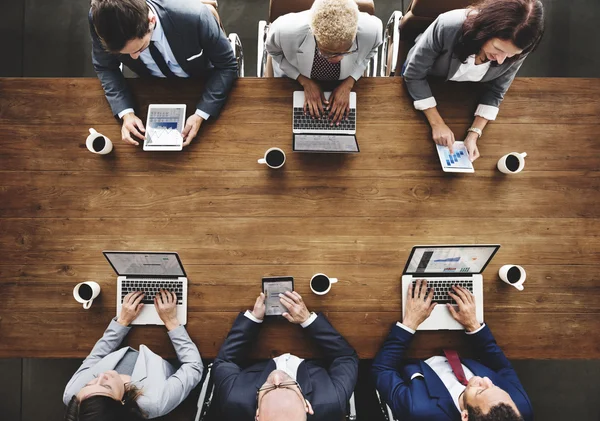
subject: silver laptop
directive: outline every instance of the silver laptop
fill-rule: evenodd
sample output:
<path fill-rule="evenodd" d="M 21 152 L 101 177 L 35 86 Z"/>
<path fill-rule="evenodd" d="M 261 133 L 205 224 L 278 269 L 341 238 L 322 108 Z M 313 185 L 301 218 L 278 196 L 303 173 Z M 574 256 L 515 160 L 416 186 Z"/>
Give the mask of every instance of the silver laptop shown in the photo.
<path fill-rule="evenodd" d="M 304 101 L 305 97 L 303 91 L 296 91 L 293 95 L 293 150 L 297 152 L 330 153 L 359 153 L 359 148 L 356 136 L 356 93 L 352 92 L 350 95 L 350 111 L 347 119 L 342 119 L 338 125 L 331 125 L 331 120 L 329 117 L 329 112 L 325 111 L 323 117 L 313 119 L 309 113 L 304 114 Z M 330 98 L 331 92 L 324 93 L 326 99 Z"/>
<path fill-rule="evenodd" d="M 460 285 L 475 294 L 477 320 L 482 324 L 484 320 L 483 297 L 483 279 L 481 274 L 498 250 L 501 245 L 435 245 L 433 246 L 417 246 L 413 247 L 402 276 L 402 303 L 403 317 L 405 314 L 407 293 L 409 285 L 419 279 L 427 279 L 427 286 L 433 288 L 435 293 L 433 301 L 438 303 L 429 318 L 420 325 L 418 330 L 460 330 L 464 327 L 454 320 L 445 304 L 449 303 L 455 305 L 454 300 L 447 294 L 452 285 Z"/>
<path fill-rule="evenodd" d="M 104 255 L 117 274 L 117 316 L 120 315 L 123 299 L 129 292 L 142 291 L 146 293 L 143 301 L 144 305 L 139 315 L 131 324 L 138 325 L 163 325 L 154 305 L 154 297 L 161 288 L 177 293 L 177 319 L 182 324 L 187 324 L 187 297 L 188 281 L 178 254 L 173 252 L 139 252 L 103 251 Z"/>

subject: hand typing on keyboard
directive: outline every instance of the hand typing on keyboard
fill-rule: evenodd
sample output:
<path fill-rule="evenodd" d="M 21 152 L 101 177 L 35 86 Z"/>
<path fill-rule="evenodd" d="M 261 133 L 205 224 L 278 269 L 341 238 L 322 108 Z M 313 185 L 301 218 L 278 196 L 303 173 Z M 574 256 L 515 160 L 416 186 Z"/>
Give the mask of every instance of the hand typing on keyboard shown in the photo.
<path fill-rule="evenodd" d="M 324 105 L 328 105 L 329 103 L 325 98 L 324 94 L 319 84 L 304 76 L 300 75 L 297 80 L 304 88 L 305 103 L 304 104 L 304 114 L 308 113 L 313 118 L 319 118 L 323 115 Z"/>
<path fill-rule="evenodd" d="M 121 311 L 117 320 L 118 323 L 124 326 L 128 326 L 139 314 L 144 305 L 142 301 L 144 297 L 144 293 L 140 291 L 132 292 L 126 295 L 123 300 Z"/>
<path fill-rule="evenodd" d="M 173 292 L 168 291 L 161 289 L 154 298 L 154 304 L 159 316 L 169 331 L 181 326 L 177 318 L 177 312 L 176 308 L 177 302 L 177 295 Z"/>
<path fill-rule="evenodd" d="M 331 125 L 339 125 L 342 119 L 346 119 L 350 111 L 350 93 L 356 81 L 350 76 L 342 82 L 336 89 L 334 89 L 330 97 L 330 101 L 331 105 L 329 106 L 330 110 L 329 116 L 331 120 Z"/>
<path fill-rule="evenodd" d="M 469 332 L 477 330 L 481 326 L 476 317 L 476 312 L 475 295 L 463 287 L 454 285 L 448 293 L 455 301 L 457 303 L 458 309 L 457 311 L 451 304 L 446 304 L 453 318 L 466 328 L 464 329 Z"/>
<path fill-rule="evenodd" d="M 409 285 L 407 294 L 405 315 L 402 324 L 410 329 L 417 330 L 418 326 L 426 320 L 431 314 L 437 303 L 433 302 L 434 289 L 427 287 L 427 281 L 422 279 L 417 279 L 414 288 L 412 283 Z"/>

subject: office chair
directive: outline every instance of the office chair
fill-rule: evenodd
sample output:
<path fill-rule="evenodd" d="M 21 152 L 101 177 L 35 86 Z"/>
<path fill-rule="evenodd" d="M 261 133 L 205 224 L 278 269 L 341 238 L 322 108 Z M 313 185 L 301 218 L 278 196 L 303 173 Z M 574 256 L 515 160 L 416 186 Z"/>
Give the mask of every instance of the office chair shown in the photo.
<path fill-rule="evenodd" d="M 244 58 L 243 49 L 240 37 L 236 33 L 232 33 L 228 35 L 228 39 L 231 47 L 235 55 L 236 60 L 238 65 L 238 77 L 244 77 Z M 201 0 L 202 3 L 205 4 L 216 19 L 224 33 L 226 34 L 224 27 L 223 27 L 221 19 L 218 13 L 218 0 Z"/>
<path fill-rule="evenodd" d="M 382 399 L 378 391 L 376 389 L 376 393 L 377 399 L 385 421 L 401 421 L 394 417 L 394 416 L 391 409 L 390 408 Z"/>
<path fill-rule="evenodd" d="M 258 25 L 257 64 L 257 77 L 273 77 L 272 60 L 265 47 L 268 35 L 269 25 L 280 16 L 290 13 L 295 13 L 307 10 L 312 6 L 314 0 L 270 0 L 269 11 L 269 17 L 267 21 L 263 20 L 259 21 Z M 360 12 L 365 12 L 371 15 L 375 15 L 375 6 L 373 0 L 356 0 L 359 7 Z M 377 70 L 377 65 L 378 53 L 371 60 L 363 76 L 372 77 L 376 76 Z"/>
<path fill-rule="evenodd" d="M 404 15 L 399 11 L 394 11 L 389 19 L 384 31 L 382 58 L 380 69 L 380 76 L 401 76 L 402 67 L 410 50 L 413 46 L 416 37 L 420 34 L 441 14 L 451 10 L 465 8 L 475 2 L 475 0 L 412 0 L 409 5 Z"/>
<path fill-rule="evenodd" d="M 211 375 L 212 373 L 212 363 L 208 365 L 205 379 L 203 383 L 198 401 L 195 421 L 208 421 L 207 415 L 213 400 L 214 392 L 214 382 Z M 356 421 L 357 418 L 356 413 L 355 398 L 353 393 L 348 404 L 348 414 L 344 417 L 345 421 Z"/>

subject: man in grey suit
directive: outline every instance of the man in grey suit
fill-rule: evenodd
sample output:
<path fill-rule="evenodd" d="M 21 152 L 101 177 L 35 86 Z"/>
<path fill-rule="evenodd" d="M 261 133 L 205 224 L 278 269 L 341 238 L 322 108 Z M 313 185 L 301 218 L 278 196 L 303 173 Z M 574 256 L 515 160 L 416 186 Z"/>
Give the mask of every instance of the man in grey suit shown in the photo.
<path fill-rule="evenodd" d="M 145 130 L 143 123 L 135 114 L 133 99 L 119 65 L 124 64 L 140 76 L 167 77 L 206 77 L 205 89 L 194 113 L 187 120 L 182 133 L 185 147 L 194 139 L 203 121 L 218 115 L 237 76 L 237 63 L 229 42 L 216 19 L 205 5 L 199 0 L 92 0 L 89 21 L 93 46 L 92 55 L 93 63 L 113 113 L 123 120 L 122 140 L 133 145 L 140 144 L 133 138 L 143 139 Z"/>

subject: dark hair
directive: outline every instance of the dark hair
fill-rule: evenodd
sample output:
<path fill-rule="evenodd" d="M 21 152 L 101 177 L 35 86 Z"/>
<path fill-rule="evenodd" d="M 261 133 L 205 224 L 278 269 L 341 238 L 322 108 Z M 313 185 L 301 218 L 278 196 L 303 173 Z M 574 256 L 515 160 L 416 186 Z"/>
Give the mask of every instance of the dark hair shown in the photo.
<path fill-rule="evenodd" d="M 134 387 L 128 387 L 125 391 L 123 398 L 119 401 L 107 396 L 92 396 L 80 402 L 75 395 L 73 396 L 66 408 L 65 421 L 133 421 L 146 419 L 146 415 L 141 409 L 135 400 L 141 395 L 141 391 Z"/>
<path fill-rule="evenodd" d="M 479 13 L 469 15 L 465 21 L 457 44 L 453 52 L 459 60 L 464 63 L 468 57 L 479 52 L 485 43 L 494 37 L 511 42 L 522 51 L 522 53 L 506 59 L 504 63 L 511 63 L 518 60 L 522 55 L 533 52 L 541 40 L 544 32 L 544 19 L 543 6 L 540 0 L 484 0 L 471 7 Z"/>
<path fill-rule="evenodd" d="M 504 403 L 500 403 L 500 404 L 493 406 L 485 416 L 479 408 L 475 408 L 467 404 L 466 407 L 468 414 L 468 421 L 523 421 L 523 419 L 519 413 L 515 411 L 512 407 Z"/>
<path fill-rule="evenodd" d="M 148 19 L 149 7 L 145 0 L 92 0 L 91 7 L 92 22 L 98 35 L 106 50 L 113 53 L 117 53 L 124 48 L 127 43 L 132 40 L 142 38 L 149 32 L 149 23 Z"/>

